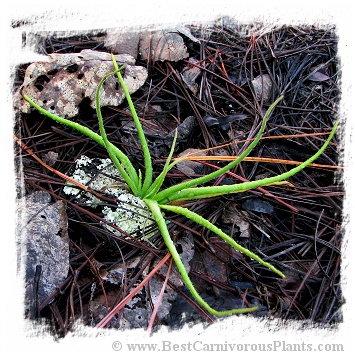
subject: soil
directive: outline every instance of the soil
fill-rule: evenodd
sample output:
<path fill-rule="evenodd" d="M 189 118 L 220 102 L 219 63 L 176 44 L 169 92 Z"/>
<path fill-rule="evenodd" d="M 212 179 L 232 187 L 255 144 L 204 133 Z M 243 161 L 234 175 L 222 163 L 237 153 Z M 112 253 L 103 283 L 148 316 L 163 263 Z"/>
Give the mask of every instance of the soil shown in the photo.
<path fill-rule="evenodd" d="M 294 166 L 280 160 L 303 161 L 313 155 L 324 141 L 336 121 L 340 76 L 337 49 L 336 28 L 288 27 L 264 30 L 261 25 L 249 33 L 248 27 L 237 29 L 232 23 L 208 28 L 188 27 L 199 43 L 181 34 L 190 57 L 176 61 L 156 61 L 150 57 L 143 59 L 138 55 L 136 64 L 148 69 L 148 80 L 132 97 L 147 134 L 156 174 L 161 171 L 171 143 L 170 132 L 187 118 L 194 117 L 196 122 L 179 138 L 174 157 L 187 149 L 206 149 L 226 144 L 221 151 L 209 151 L 214 154 L 238 155 L 256 134 L 263 113 L 282 92 L 285 98 L 270 117 L 264 137 L 251 154 L 255 161 L 245 161 L 234 169 L 233 173 L 215 181 L 216 185 L 240 182 L 238 176 L 249 181 L 285 172 Z M 171 233 L 177 242 L 187 236 L 193 240 L 194 257 L 190 262 L 190 276 L 197 289 L 212 306 L 219 310 L 242 306 L 259 306 L 254 318 L 269 316 L 283 319 L 315 322 L 325 326 L 341 323 L 342 293 L 340 283 L 342 204 L 344 195 L 339 164 L 341 144 L 338 134 L 316 163 L 324 166 L 307 168 L 290 179 L 293 186 L 286 185 L 265 187 L 265 191 L 256 190 L 195 202 L 190 208 L 216 224 L 240 243 L 281 269 L 287 278 L 280 279 L 257 263 L 234 251 L 211 233 L 180 217 L 168 215 Z M 67 277 L 57 289 L 41 303 L 29 302 L 37 309 L 33 312 L 25 311 L 25 317 L 48 325 L 57 336 L 65 336 L 78 320 L 91 327 L 98 324 L 107 312 L 125 298 L 129 293 L 168 252 L 157 234 L 153 243 L 117 236 L 101 225 L 100 209 L 84 207 L 63 192 L 65 181 L 55 173 L 42 166 L 16 143 L 16 161 L 19 177 L 23 174 L 23 181 L 18 181 L 18 197 L 41 190 L 50 193 L 53 202 L 60 200 L 66 202 L 70 245 L 70 264 Z M 83 155 L 93 158 L 107 158 L 105 150 L 74 130 L 60 125 L 34 111 L 29 114 L 18 113 L 14 134 L 43 161 L 56 154 L 50 165 L 62 174 L 73 172 L 76 159 Z M 144 170 L 141 152 L 131 128 L 127 102 L 115 107 L 109 106 L 102 109 L 106 130 L 111 141 L 125 152 L 139 169 Z M 199 321 L 207 324 L 217 320 L 195 304 L 185 286 L 169 283 L 171 290 L 171 312 L 155 320 L 155 329 L 162 325 L 176 328 Z M 77 53 L 84 49 L 108 52 L 104 32 L 64 38 L 33 34 L 38 40 L 38 53 Z M 123 313 L 117 313 L 108 326 L 116 329 L 147 327 L 152 309 L 152 292 L 148 285 L 135 296 L 135 302 Z M 167 186 L 214 169 L 210 165 L 223 166 L 225 161 L 202 161 L 187 172 L 175 168 L 168 175 Z M 96 112 L 83 100 L 75 120 L 98 132 Z M 103 272 L 128 263 L 123 280 L 114 284 L 103 277 Z M 270 93 L 259 94 L 251 82 L 261 75 L 267 75 L 272 84 Z M 182 80 L 181 72 L 191 67 L 200 69 L 190 87 Z M 21 85 L 28 63 L 17 69 L 14 91 Z M 224 217 L 233 208 L 233 217 L 242 214 L 242 223 Z M 162 270 L 154 278 L 164 282 L 166 270 Z M 272 158 L 277 162 L 263 162 L 256 158 Z"/>

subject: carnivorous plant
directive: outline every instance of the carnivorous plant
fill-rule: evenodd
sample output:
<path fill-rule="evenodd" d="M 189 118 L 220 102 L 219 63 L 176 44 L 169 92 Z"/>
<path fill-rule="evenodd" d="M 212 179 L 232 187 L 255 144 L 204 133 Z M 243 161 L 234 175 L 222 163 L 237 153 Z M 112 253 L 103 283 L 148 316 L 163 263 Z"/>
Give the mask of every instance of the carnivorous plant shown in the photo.
<path fill-rule="evenodd" d="M 189 277 L 169 232 L 166 220 L 163 212 L 172 212 L 184 216 L 189 219 L 213 232 L 235 249 L 253 259 L 283 278 L 284 274 L 278 269 L 249 250 L 238 244 L 234 240 L 215 225 L 198 214 L 183 206 L 184 202 L 236 193 L 268 185 L 284 184 L 287 179 L 304 169 L 308 165 L 317 159 L 324 151 L 334 136 L 338 123 L 336 123 L 327 139 L 319 150 L 305 162 L 282 174 L 250 182 L 246 182 L 229 185 L 211 186 L 203 185 L 207 182 L 217 178 L 221 175 L 232 169 L 237 165 L 255 148 L 263 134 L 268 118 L 275 107 L 283 99 L 282 95 L 269 107 L 264 116 L 258 134 L 245 151 L 235 160 L 220 169 L 201 177 L 182 182 L 171 187 L 163 188 L 164 180 L 167 174 L 177 162 L 185 159 L 183 157 L 178 160 L 172 160 L 173 153 L 177 138 L 177 134 L 175 134 L 171 149 L 162 171 L 157 177 L 153 177 L 152 161 L 145 135 L 130 95 L 121 74 L 124 66 L 119 68 L 113 54 L 112 57 L 114 72 L 108 74 L 100 81 L 96 93 L 96 109 L 99 122 L 100 134 L 94 132 L 90 129 L 73 121 L 58 116 L 40 107 L 28 96 L 24 95 L 24 99 L 42 114 L 55 121 L 75 129 L 105 147 L 111 159 L 134 195 L 144 201 L 152 215 L 168 249 L 185 284 L 197 302 L 210 313 L 217 316 L 225 316 L 240 313 L 245 313 L 257 310 L 257 307 L 241 308 L 224 311 L 218 311 L 212 308 L 201 296 L 195 288 Z M 105 130 L 100 106 L 99 93 L 104 82 L 110 75 L 117 75 L 118 80 L 125 94 L 136 127 L 142 150 L 144 159 L 145 172 L 136 169 L 127 155 L 109 141 Z"/>

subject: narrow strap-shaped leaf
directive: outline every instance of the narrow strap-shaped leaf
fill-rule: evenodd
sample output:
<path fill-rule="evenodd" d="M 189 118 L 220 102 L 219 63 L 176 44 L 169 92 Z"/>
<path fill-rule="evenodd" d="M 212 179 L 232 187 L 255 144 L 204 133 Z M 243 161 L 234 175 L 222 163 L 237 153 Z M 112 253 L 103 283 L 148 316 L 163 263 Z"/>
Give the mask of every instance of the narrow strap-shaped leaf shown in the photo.
<path fill-rule="evenodd" d="M 111 56 L 115 70 L 116 70 L 117 77 L 124 92 L 136 127 L 138 136 L 141 144 L 144 158 L 145 174 L 142 187 L 142 191 L 141 196 L 143 197 L 151 185 L 153 176 L 153 172 L 151 156 L 144 132 L 141 124 L 135 109 L 134 105 L 127 87 L 124 82 L 123 78 L 118 67 L 116 60 L 112 53 Z"/>
<path fill-rule="evenodd" d="M 149 189 L 146 193 L 145 198 L 150 198 L 154 196 L 160 189 L 169 170 L 181 160 L 177 160 L 170 164 L 174 151 L 176 144 L 178 131 L 176 130 L 169 154 L 166 161 L 163 169 L 159 176 L 158 176 Z"/>
<path fill-rule="evenodd" d="M 169 201 L 184 201 L 194 199 L 208 198 L 211 197 L 241 192 L 272 184 L 279 184 L 281 181 L 286 180 L 301 171 L 320 156 L 328 146 L 334 135 L 338 126 L 338 122 L 336 122 L 330 134 L 325 142 L 319 150 L 311 157 L 303 163 L 285 173 L 276 176 L 253 181 L 230 185 L 226 185 L 207 187 L 188 188 L 175 193 L 169 197 Z M 166 199 L 159 203 L 167 203 Z"/>
<path fill-rule="evenodd" d="M 185 267 L 170 236 L 166 223 L 159 206 L 156 201 L 147 199 L 143 199 L 149 208 L 158 226 L 163 238 L 165 243 L 171 254 L 182 278 L 186 286 L 189 290 L 197 302 L 210 313 L 217 316 L 226 316 L 234 314 L 251 312 L 257 310 L 257 307 L 236 309 L 224 311 L 218 311 L 212 308 L 201 296 L 197 291 L 189 277 Z"/>
<path fill-rule="evenodd" d="M 114 72 L 106 75 L 101 79 L 97 87 L 96 92 L 95 98 L 96 104 L 96 110 L 98 118 L 100 132 L 106 149 L 111 159 L 118 170 L 120 170 L 121 164 L 119 158 L 123 155 L 117 156 L 115 151 L 111 148 L 113 147 L 112 143 L 108 140 L 102 117 L 100 101 L 100 91 L 104 82 L 106 81 L 109 76 L 110 76 L 116 73 Z M 139 181 L 137 173 L 133 166 L 130 162 L 130 160 L 128 160 L 130 164 L 126 167 L 129 178 L 125 176 L 125 181 L 136 195 L 140 194 L 141 187 L 139 185 Z"/>
<path fill-rule="evenodd" d="M 63 118 L 48 111 L 44 109 L 36 103 L 30 98 L 26 95 L 23 95 L 23 98 L 32 106 L 42 114 L 55 121 L 61 124 L 65 125 L 74 129 L 88 137 L 93 140 L 101 146 L 105 147 L 102 137 L 90 129 L 80 124 L 75 122 L 68 119 Z M 116 156 L 120 158 L 122 165 L 118 166 L 117 168 L 124 179 L 131 188 L 133 193 L 136 193 L 132 188 L 135 186 L 134 183 L 125 170 L 124 167 L 131 167 L 132 173 L 134 169 L 128 157 L 120 150 L 114 145 L 110 144 L 110 148 L 112 149 Z"/>
<path fill-rule="evenodd" d="M 257 136 L 243 153 L 235 160 L 230 163 L 224 167 L 216 171 L 204 176 L 189 181 L 183 182 L 180 184 L 173 186 L 162 191 L 156 195 L 156 200 L 160 202 L 167 202 L 167 199 L 175 193 L 184 189 L 198 185 L 200 185 L 206 182 L 216 178 L 223 174 L 232 169 L 244 159 L 250 153 L 260 140 L 265 129 L 267 120 L 275 106 L 284 98 L 281 96 L 270 106 L 264 116 L 261 127 Z"/>
<path fill-rule="evenodd" d="M 235 242 L 233 239 L 212 223 L 207 220 L 194 212 L 193 212 L 186 208 L 178 206 L 168 205 L 158 205 L 161 209 L 173 212 L 182 215 L 191 220 L 199 224 L 212 231 L 238 251 L 244 254 L 253 259 L 262 265 L 266 267 L 282 277 L 285 278 L 285 275 L 271 264 L 266 262 L 254 253 Z"/>

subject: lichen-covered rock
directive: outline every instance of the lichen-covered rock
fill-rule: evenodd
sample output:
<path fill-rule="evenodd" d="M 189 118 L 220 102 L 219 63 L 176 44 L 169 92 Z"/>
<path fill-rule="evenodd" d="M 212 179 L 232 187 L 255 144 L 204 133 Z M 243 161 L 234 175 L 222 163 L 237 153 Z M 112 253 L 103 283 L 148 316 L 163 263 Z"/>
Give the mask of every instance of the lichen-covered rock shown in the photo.
<path fill-rule="evenodd" d="M 102 214 L 106 222 L 114 224 L 122 231 L 135 236 L 140 239 L 146 240 L 156 233 L 157 229 L 153 218 L 144 201 L 138 197 L 131 194 L 127 185 L 123 180 L 119 172 L 110 159 L 102 159 L 96 158 L 92 159 L 82 155 L 76 162 L 76 169 L 70 176 L 77 181 L 100 193 L 115 197 L 117 201 L 117 206 L 102 206 Z M 77 201 L 86 206 L 96 207 L 101 201 L 90 193 L 85 191 L 82 191 L 73 186 L 68 181 L 68 185 L 64 189 L 64 193 L 75 196 Z M 121 236 L 122 233 L 109 225 L 105 224 L 106 228 L 115 234 Z"/>
<path fill-rule="evenodd" d="M 102 52 L 90 50 L 84 50 L 79 53 L 67 54 L 52 54 L 48 56 L 48 61 L 44 62 L 36 62 L 29 65 L 26 71 L 23 84 L 19 90 L 15 93 L 14 104 L 19 110 L 28 114 L 31 110 L 30 104 L 22 98 L 20 90 L 43 108 L 55 114 L 65 118 L 71 118 L 78 114 L 78 107 L 84 98 L 89 98 L 91 107 L 95 109 L 95 98 L 97 86 L 102 78 L 107 74 L 114 71 L 113 65 L 110 54 Z M 146 68 L 139 66 L 135 66 L 135 58 L 129 55 L 122 54 L 114 56 L 119 66 L 126 64 L 123 74 L 124 81 L 130 93 L 136 92 L 146 81 L 148 74 Z M 100 91 L 100 102 L 101 106 L 117 106 L 122 103 L 125 97 L 123 90 L 118 82 L 117 77 L 111 76 L 106 81 Z"/>
<path fill-rule="evenodd" d="M 94 190 L 111 196 L 118 196 L 128 191 L 129 187 L 123 180 L 123 179 L 119 172 L 113 163 L 110 158 L 104 159 L 96 158 L 92 159 L 83 154 L 80 158 L 75 161 L 75 170 L 70 175 L 73 179 L 82 184 L 89 187 Z M 85 192 L 77 188 L 68 181 L 68 185 L 63 188 L 65 194 L 70 195 L 74 195 L 77 201 L 84 205 L 89 205 L 95 209 L 100 200 L 90 193 L 85 191 Z"/>

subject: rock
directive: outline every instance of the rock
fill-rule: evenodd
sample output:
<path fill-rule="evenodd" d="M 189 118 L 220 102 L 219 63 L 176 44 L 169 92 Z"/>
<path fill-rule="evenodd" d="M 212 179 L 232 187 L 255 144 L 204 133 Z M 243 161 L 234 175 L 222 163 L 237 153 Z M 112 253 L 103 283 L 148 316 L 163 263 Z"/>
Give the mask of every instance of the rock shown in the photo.
<path fill-rule="evenodd" d="M 253 80 L 252 83 L 256 96 L 257 100 L 261 101 L 262 99 L 264 103 L 268 103 L 270 101 L 273 83 L 270 76 L 267 74 L 262 74 L 264 75 L 260 75 Z"/>
<path fill-rule="evenodd" d="M 66 205 L 64 201 L 51 202 L 51 197 L 47 192 L 38 191 L 19 200 L 18 205 L 18 216 L 22 219 L 17 222 L 17 237 L 20 244 L 19 255 L 19 261 L 23 262 L 25 285 L 25 293 L 26 307 L 31 315 L 35 314 L 34 307 L 37 303 L 40 304 L 58 288 L 67 277 L 69 269 L 69 248 L 68 225 L 66 213 Z M 36 293 L 36 279 L 38 282 L 38 288 Z"/>
<path fill-rule="evenodd" d="M 117 207 L 101 205 L 103 217 L 107 222 L 115 225 L 128 234 L 133 234 L 144 241 L 156 233 L 155 222 L 144 201 L 138 197 L 131 194 L 127 185 L 123 180 L 118 170 L 109 158 L 105 159 L 94 158 L 92 159 L 83 154 L 76 162 L 76 168 L 70 176 L 77 181 L 102 194 L 117 198 Z M 100 200 L 90 193 L 85 191 L 80 190 L 72 185 L 68 182 L 64 189 L 64 193 L 68 195 L 74 195 L 77 203 L 95 208 L 100 204 Z M 104 227 L 119 236 L 123 235 L 120 231 L 114 228 L 109 225 L 105 224 Z"/>
<path fill-rule="evenodd" d="M 269 214 L 273 213 L 274 210 L 272 205 L 268 202 L 257 198 L 252 198 L 254 199 L 248 199 L 244 202 L 242 206 L 245 210 Z"/>
<path fill-rule="evenodd" d="M 179 34 L 180 33 L 194 42 L 200 42 L 197 38 L 192 35 L 191 30 L 187 27 L 182 25 L 178 25 L 174 27 L 159 29 L 154 28 L 150 29 L 141 29 L 133 28 L 128 31 L 122 32 L 122 30 L 110 29 L 104 37 L 104 46 L 109 49 L 114 53 L 123 54 L 129 53 L 136 59 L 139 53 L 141 54 L 143 59 L 149 59 L 153 61 L 163 61 L 167 60 L 172 61 L 178 61 L 187 57 L 188 55 L 183 39 Z"/>

